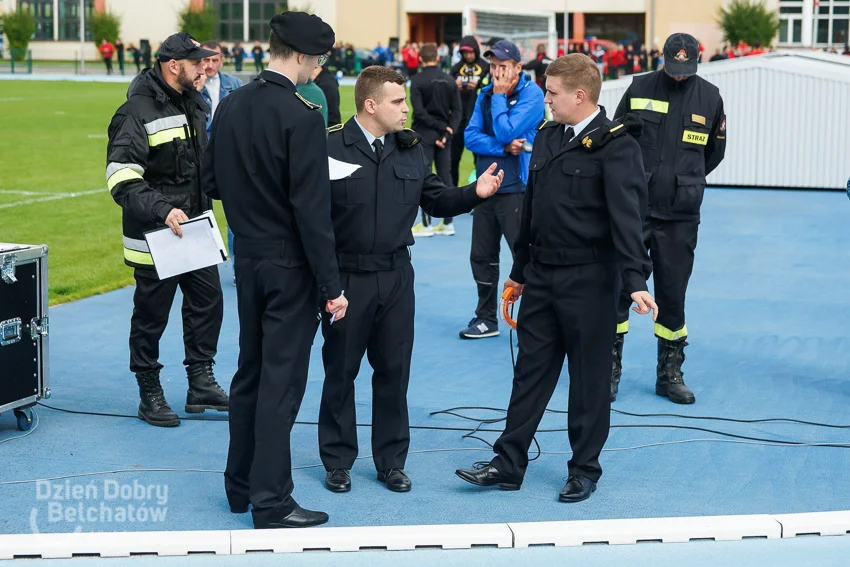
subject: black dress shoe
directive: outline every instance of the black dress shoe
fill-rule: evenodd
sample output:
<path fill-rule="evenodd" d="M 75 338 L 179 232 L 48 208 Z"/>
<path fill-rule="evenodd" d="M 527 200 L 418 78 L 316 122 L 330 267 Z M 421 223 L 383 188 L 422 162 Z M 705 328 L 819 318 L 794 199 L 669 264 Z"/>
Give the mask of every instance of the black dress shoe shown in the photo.
<path fill-rule="evenodd" d="M 569 503 L 578 502 L 588 499 L 596 489 L 596 483 L 590 479 L 579 475 L 571 475 L 568 479 L 566 484 L 559 496 L 560 501 Z"/>
<path fill-rule="evenodd" d="M 340 493 L 351 491 L 351 482 L 350 471 L 347 469 L 336 469 L 326 473 L 326 486 L 331 492 Z"/>
<path fill-rule="evenodd" d="M 249 503 L 242 504 L 244 503 L 230 503 L 230 509 L 231 513 L 238 514 L 243 514 L 249 511 Z"/>
<path fill-rule="evenodd" d="M 323 512 L 306 510 L 297 505 L 295 509 L 280 520 L 264 523 L 258 523 L 255 521 L 255 529 L 304 528 L 316 526 L 324 524 L 329 520 L 329 516 Z"/>
<path fill-rule="evenodd" d="M 521 484 L 512 482 L 494 467 L 488 463 L 481 463 L 486 466 L 479 467 L 469 470 L 456 470 L 456 475 L 462 479 L 474 485 L 487 487 L 492 486 L 497 486 L 504 490 L 515 491 L 520 489 Z"/>
<path fill-rule="evenodd" d="M 383 472 L 379 472 L 377 476 L 378 481 L 386 483 L 388 489 L 394 492 L 409 492 L 412 487 L 412 483 L 402 469 L 390 469 Z"/>

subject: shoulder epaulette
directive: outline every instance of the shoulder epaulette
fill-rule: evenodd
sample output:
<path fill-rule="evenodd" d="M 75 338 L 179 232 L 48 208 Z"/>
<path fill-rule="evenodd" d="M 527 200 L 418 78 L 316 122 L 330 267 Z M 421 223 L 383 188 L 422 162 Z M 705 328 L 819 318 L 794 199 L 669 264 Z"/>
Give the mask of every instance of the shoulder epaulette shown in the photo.
<path fill-rule="evenodd" d="M 331 133 L 340 131 L 344 128 L 344 124 L 337 124 L 326 129 L 328 133 Z"/>
<path fill-rule="evenodd" d="M 403 150 L 410 149 L 422 141 L 422 137 L 411 129 L 406 128 L 403 130 L 396 133 L 396 144 L 399 149 Z"/>
<path fill-rule="evenodd" d="M 536 128 L 537 132 L 545 128 L 554 127 L 558 126 L 558 123 L 554 121 L 550 121 L 546 119 L 543 119 L 538 125 Z"/>
<path fill-rule="evenodd" d="M 296 97 L 301 101 L 309 108 L 312 110 L 317 110 L 322 108 L 322 106 L 309 101 L 300 94 L 301 93 L 296 92 Z"/>
<path fill-rule="evenodd" d="M 582 138 L 581 144 L 587 151 L 594 151 L 608 143 L 613 139 L 628 133 L 634 136 L 639 136 L 642 128 L 642 124 L 639 117 L 635 115 L 628 114 L 623 117 L 622 121 L 609 121 L 598 128 L 590 132 Z"/>

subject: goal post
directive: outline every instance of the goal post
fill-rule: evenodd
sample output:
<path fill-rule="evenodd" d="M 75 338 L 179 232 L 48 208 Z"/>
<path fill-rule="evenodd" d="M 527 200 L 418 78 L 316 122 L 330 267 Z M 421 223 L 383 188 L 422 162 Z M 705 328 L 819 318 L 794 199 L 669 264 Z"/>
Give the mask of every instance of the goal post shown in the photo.
<path fill-rule="evenodd" d="M 496 39 L 506 39 L 514 43 L 519 47 L 523 64 L 535 58 L 537 45 L 542 44 L 547 45 L 547 55 L 552 59 L 557 58 L 557 39 L 556 16 L 554 12 L 540 11 L 527 11 L 477 6 L 464 6 L 462 19 L 464 36 L 471 35 L 476 37 L 481 44 Z"/>

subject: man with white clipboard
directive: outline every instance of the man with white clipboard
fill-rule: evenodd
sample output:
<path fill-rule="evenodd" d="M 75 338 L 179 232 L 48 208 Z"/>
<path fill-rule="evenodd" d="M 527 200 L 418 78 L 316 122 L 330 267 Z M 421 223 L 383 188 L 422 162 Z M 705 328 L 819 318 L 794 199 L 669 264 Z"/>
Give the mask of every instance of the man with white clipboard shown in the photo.
<path fill-rule="evenodd" d="M 129 343 L 130 369 L 136 376 L 140 393 L 139 418 L 154 426 L 171 427 L 179 425 L 180 419 L 167 402 L 160 381 L 159 342 L 166 327 L 177 288 L 184 294 L 182 312 L 186 366 L 189 384 L 185 409 L 186 413 L 199 413 L 207 409 L 228 411 L 229 398 L 214 379 L 213 368 L 223 316 L 223 299 L 218 270 L 214 265 L 162 278 L 157 273 L 145 233 L 158 229 L 171 230 L 175 236 L 182 236 L 180 224 L 212 207 L 211 200 L 200 192 L 199 166 L 206 144 L 206 105 L 194 86 L 203 74 L 201 60 L 216 53 L 205 49 L 187 33 L 178 33 L 167 38 L 160 47 L 157 64 L 140 74 L 129 88 L 127 101 L 116 112 L 109 126 L 106 171 L 107 185 L 116 203 L 122 207 L 124 262 L 133 268 L 136 285 Z"/>

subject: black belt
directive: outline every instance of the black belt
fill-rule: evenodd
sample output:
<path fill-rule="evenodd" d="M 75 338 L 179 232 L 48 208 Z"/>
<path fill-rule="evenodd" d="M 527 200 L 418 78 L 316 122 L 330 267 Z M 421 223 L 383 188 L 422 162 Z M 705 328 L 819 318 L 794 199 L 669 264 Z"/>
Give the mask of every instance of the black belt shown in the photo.
<path fill-rule="evenodd" d="M 529 248 L 531 261 L 542 264 L 566 266 L 608 262 L 614 261 L 615 255 L 613 248 L 604 248 L 592 247 L 576 249 L 565 248 L 559 249 L 548 249 L 530 245 Z"/>
<path fill-rule="evenodd" d="M 291 262 L 293 266 L 300 265 L 306 262 L 306 257 L 304 253 L 302 244 L 299 242 L 288 240 L 256 239 L 234 236 L 234 245 L 233 256 L 238 257 L 257 259 L 271 259 L 286 260 Z"/>
<path fill-rule="evenodd" d="M 404 266 L 410 263 L 410 253 L 405 249 L 392 254 L 381 254 L 365 255 L 346 253 L 337 253 L 337 259 L 340 271 L 352 271 L 369 272 L 390 271 Z"/>

